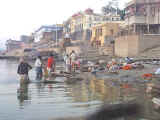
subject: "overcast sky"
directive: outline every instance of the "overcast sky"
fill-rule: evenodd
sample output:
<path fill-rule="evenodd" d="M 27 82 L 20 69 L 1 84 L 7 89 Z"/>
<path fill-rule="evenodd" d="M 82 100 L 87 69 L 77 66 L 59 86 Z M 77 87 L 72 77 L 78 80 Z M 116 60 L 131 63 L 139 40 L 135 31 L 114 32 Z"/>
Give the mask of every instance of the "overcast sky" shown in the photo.
<path fill-rule="evenodd" d="M 105 5 L 109 0 L 0 0 L 0 39 L 1 47 L 4 47 L 4 41 L 9 38 L 15 39 L 19 39 L 20 35 L 24 34 L 28 35 L 33 32 L 42 25 L 48 25 L 57 23 L 61 23 L 65 20 L 71 16 L 76 12 L 80 11 L 84 11 L 86 8 L 90 8 L 94 9 L 95 12 L 100 12 L 101 7 Z M 123 6 L 125 1 L 128 1 L 126 0 L 120 0 L 121 2 L 120 6 Z"/>

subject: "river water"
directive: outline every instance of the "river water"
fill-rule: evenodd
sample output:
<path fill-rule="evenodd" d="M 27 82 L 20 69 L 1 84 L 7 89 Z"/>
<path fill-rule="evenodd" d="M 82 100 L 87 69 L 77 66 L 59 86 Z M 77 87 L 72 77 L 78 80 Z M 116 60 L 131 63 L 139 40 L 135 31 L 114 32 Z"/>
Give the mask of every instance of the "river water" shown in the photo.
<path fill-rule="evenodd" d="M 134 88 L 129 88 L 126 90 L 122 90 L 118 87 L 114 86 L 110 86 L 102 79 L 96 79 L 94 76 L 89 82 L 83 81 L 76 83 L 78 84 L 69 85 L 65 83 L 49 84 L 44 84 L 36 82 L 35 77 L 34 69 L 29 73 L 32 83 L 25 85 L 19 85 L 19 77 L 16 72 L 17 72 L 18 61 L 11 61 L 1 60 L 0 63 L 0 108 L 1 106 L 0 113 L 0 120 L 49 120 L 55 118 L 67 117 L 84 116 L 93 112 L 105 103 L 109 103 L 111 104 L 115 103 L 119 103 L 119 101 L 126 100 L 132 100 L 136 98 L 140 100 L 143 105 L 143 110 L 144 112 L 142 117 L 149 116 L 158 116 L 153 110 L 151 102 L 149 99 L 146 99 L 146 95 L 142 93 L 130 94 L 137 90 Z M 57 78 L 58 81 L 63 81 L 63 78 Z M 20 88 L 21 92 L 17 92 Z"/>

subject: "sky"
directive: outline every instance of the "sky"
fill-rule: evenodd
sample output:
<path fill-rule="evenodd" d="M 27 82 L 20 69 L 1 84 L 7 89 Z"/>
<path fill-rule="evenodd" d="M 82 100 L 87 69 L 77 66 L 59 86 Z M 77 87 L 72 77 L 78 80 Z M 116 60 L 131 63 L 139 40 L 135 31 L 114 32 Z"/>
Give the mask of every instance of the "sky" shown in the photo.
<path fill-rule="evenodd" d="M 0 48 L 4 48 L 5 46 L 5 41 L 10 38 L 18 40 L 21 34 L 22 35 L 29 35 L 37 29 L 42 25 L 50 25 L 58 23 L 59 24 L 64 23 L 62 22 L 66 20 L 75 13 L 80 11 L 84 11 L 85 9 L 90 8 L 94 10 L 95 12 L 100 13 L 101 7 L 105 5 L 110 0 L 0 0 Z M 120 0 L 120 6 L 122 7 L 127 0 Z"/>

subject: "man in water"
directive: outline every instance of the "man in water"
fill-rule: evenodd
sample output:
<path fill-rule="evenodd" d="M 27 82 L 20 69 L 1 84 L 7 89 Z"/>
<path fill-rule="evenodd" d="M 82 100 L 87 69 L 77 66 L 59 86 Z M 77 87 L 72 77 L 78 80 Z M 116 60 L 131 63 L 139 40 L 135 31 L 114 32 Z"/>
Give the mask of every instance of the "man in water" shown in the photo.
<path fill-rule="evenodd" d="M 20 63 L 19 63 L 17 72 L 20 76 L 21 81 L 25 82 L 23 83 L 28 83 L 29 81 L 28 73 L 31 68 L 32 70 L 32 66 L 29 65 L 24 59 L 25 58 L 21 58 L 20 61 Z"/>
<path fill-rule="evenodd" d="M 42 60 L 41 56 L 38 56 L 35 62 L 36 74 L 36 79 L 41 79 L 43 74 L 42 69 Z"/>

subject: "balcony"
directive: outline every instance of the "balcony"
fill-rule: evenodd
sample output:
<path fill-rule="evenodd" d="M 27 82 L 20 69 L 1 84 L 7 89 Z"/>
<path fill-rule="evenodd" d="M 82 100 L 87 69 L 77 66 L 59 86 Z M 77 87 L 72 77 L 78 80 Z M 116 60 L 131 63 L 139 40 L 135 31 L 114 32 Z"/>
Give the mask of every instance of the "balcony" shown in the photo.
<path fill-rule="evenodd" d="M 126 25 L 137 24 L 145 24 L 146 23 L 146 19 L 145 16 L 141 16 L 135 15 L 136 16 L 131 16 L 125 19 L 125 23 Z"/>
<path fill-rule="evenodd" d="M 125 4 L 126 8 L 134 4 L 151 4 L 149 3 L 154 4 L 160 3 L 160 0 L 129 0 L 131 1 Z"/>

